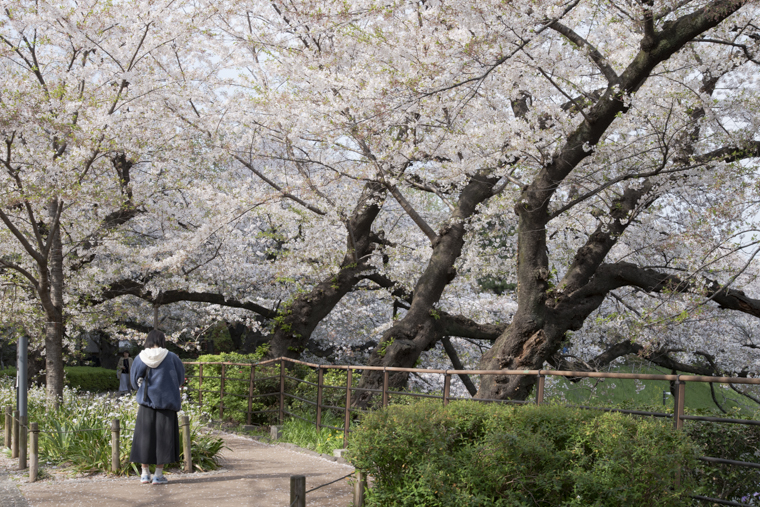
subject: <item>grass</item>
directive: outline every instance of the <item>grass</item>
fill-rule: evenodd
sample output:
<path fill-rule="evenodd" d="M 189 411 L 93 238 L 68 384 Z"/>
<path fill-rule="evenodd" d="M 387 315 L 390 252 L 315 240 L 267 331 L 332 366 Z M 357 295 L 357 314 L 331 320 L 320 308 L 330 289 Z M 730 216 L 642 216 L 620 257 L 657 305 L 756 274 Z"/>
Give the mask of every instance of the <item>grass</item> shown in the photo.
<path fill-rule="evenodd" d="M 293 418 L 285 421 L 282 430 L 281 441 L 291 443 L 303 448 L 309 449 L 324 454 L 332 454 L 334 449 L 343 449 L 343 431 L 335 430 L 323 427 L 318 431 L 314 423 L 310 423 L 300 419 Z M 337 419 L 326 418 L 323 423 L 337 427 L 342 426 L 343 422 Z"/>
<path fill-rule="evenodd" d="M 614 379 L 584 379 L 576 383 L 571 382 L 565 378 L 547 377 L 547 383 L 545 399 L 573 404 L 579 404 L 599 406 L 662 407 L 663 411 L 673 411 L 673 397 L 670 393 L 670 383 L 665 381 Z M 745 417 L 757 417 L 760 413 L 760 407 L 750 400 L 733 391 L 727 384 L 714 384 L 715 397 L 720 405 L 728 412 L 737 413 Z M 685 405 L 688 412 L 720 412 L 720 409 L 713 400 L 709 384 L 700 382 L 687 382 L 686 386 Z M 621 373 L 670 374 L 670 371 L 655 367 L 636 364 L 630 364 L 617 367 L 609 371 Z"/>

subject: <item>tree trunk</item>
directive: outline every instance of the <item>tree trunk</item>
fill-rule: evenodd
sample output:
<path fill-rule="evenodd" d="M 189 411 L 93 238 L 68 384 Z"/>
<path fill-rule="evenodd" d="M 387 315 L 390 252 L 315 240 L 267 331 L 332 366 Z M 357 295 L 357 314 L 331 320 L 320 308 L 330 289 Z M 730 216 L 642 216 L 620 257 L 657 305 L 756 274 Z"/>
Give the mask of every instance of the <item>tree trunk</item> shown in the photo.
<path fill-rule="evenodd" d="M 307 345 L 312 333 L 316 327 L 334 308 L 347 293 L 374 268 L 368 262 L 370 256 L 378 244 L 382 244 L 384 240 L 372 232 L 372 224 L 379 213 L 385 197 L 385 190 L 378 182 L 367 182 L 351 217 L 347 222 L 347 249 L 338 273 L 320 282 L 307 293 L 301 294 L 279 311 L 275 319 L 275 327 L 270 343 L 269 357 L 285 357 L 298 358 Z"/>
<path fill-rule="evenodd" d="M 63 299 L 64 281 L 62 244 L 60 233 L 60 227 L 55 227 L 53 223 L 57 216 L 57 209 L 60 203 L 52 201 L 48 209 L 51 220 L 50 230 L 52 235 L 48 268 L 50 273 L 40 273 L 42 279 L 48 279 L 49 283 L 41 284 L 41 289 L 47 289 L 47 294 L 40 294 L 47 320 L 45 332 L 46 366 L 46 384 L 48 407 L 57 409 L 62 401 L 64 376 L 62 347 L 63 343 L 64 328 L 63 307 L 64 303 Z"/>
<path fill-rule="evenodd" d="M 432 347 L 442 336 L 438 329 L 437 321 L 441 317 L 435 308 L 445 288 L 456 276 L 454 265 L 461 253 L 464 243 L 465 221 L 474 214 L 477 206 L 492 196 L 492 189 L 497 180 L 482 176 L 474 176 L 462 191 L 456 208 L 446 226 L 441 229 L 433 243 L 433 253 L 415 288 L 411 305 L 405 316 L 394 324 L 383 336 L 379 344 L 371 353 L 369 366 L 413 367 L 423 351 Z M 383 380 L 383 371 L 367 371 L 362 376 L 359 387 L 366 389 L 381 389 Z M 389 376 L 389 385 L 393 388 L 403 387 L 406 383 L 408 375 L 404 373 L 394 373 Z M 355 400 L 355 405 L 365 407 L 371 403 L 372 392 L 360 391 Z"/>

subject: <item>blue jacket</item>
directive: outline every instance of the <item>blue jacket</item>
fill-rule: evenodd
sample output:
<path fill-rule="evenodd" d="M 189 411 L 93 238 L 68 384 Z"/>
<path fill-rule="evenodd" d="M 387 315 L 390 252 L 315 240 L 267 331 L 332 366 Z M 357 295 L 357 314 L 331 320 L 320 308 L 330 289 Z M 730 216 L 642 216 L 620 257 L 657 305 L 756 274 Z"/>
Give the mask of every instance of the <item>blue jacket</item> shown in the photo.
<path fill-rule="evenodd" d="M 185 368 L 177 355 L 164 349 L 153 348 L 145 350 L 134 359 L 130 375 L 131 383 L 137 390 L 137 403 L 155 409 L 167 409 L 175 411 L 181 410 L 181 402 L 180 387 L 185 381 Z M 139 378 L 143 378 L 142 384 L 137 383 Z M 149 363 L 155 367 L 148 367 Z"/>

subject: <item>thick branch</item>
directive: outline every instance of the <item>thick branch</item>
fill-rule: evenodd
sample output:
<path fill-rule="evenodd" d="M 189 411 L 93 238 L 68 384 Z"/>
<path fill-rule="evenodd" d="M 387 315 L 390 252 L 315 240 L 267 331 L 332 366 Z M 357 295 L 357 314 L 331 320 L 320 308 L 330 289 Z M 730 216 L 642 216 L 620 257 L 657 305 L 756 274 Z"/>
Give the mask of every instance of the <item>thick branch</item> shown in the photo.
<path fill-rule="evenodd" d="M 444 312 L 440 312 L 440 317 L 436 323 L 436 329 L 442 336 L 453 336 L 473 339 L 486 340 L 493 342 L 505 331 L 509 324 L 480 324 L 470 319 L 460 315 L 452 315 Z"/>
<path fill-rule="evenodd" d="M 571 295 L 572 299 L 605 295 L 610 291 L 623 286 L 634 286 L 648 292 L 691 293 L 703 295 L 718 304 L 720 308 L 734 310 L 760 318 L 760 300 L 748 297 L 743 291 L 724 287 L 714 281 L 708 280 L 706 287 L 700 287 L 692 282 L 683 280 L 677 276 L 660 272 L 653 269 L 642 268 L 634 264 L 625 262 L 620 262 L 613 264 L 603 264 L 599 267 L 593 280 L 585 286 Z"/>
<path fill-rule="evenodd" d="M 609 222 L 600 221 L 596 231 L 590 236 L 585 244 L 577 251 L 572 264 L 559 286 L 560 291 L 572 292 L 587 283 L 604 259 L 639 211 L 640 207 L 644 207 L 653 201 L 650 200 L 642 205 L 638 202 L 653 188 L 651 182 L 647 180 L 638 188 L 627 188 L 620 197 L 614 200 L 611 205 L 608 216 Z"/>
<path fill-rule="evenodd" d="M 128 295 L 134 296 L 149 302 L 154 305 L 165 305 L 180 302 L 200 302 L 248 310 L 270 319 L 276 317 L 276 311 L 267 308 L 252 302 L 239 300 L 216 293 L 206 292 L 197 292 L 182 290 L 172 290 L 161 292 L 156 296 L 145 290 L 145 283 L 135 280 L 125 279 L 110 284 L 101 294 L 99 299 L 91 300 L 90 304 L 96 305 L 108 300 Z"/>

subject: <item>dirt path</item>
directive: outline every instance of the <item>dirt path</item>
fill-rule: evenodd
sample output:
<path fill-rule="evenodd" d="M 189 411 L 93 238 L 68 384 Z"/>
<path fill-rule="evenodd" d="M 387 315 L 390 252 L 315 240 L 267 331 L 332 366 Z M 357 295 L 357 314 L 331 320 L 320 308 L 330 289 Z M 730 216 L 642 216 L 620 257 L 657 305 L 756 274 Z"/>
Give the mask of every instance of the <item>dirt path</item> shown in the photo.
<path fill-rule="evenodd" d="M 242 507 L 256 506 L 289 507 L 290 475 L 306 475 L 306 490 L 350 474 L 354 467 L 286 448 L 281 445 L 267 445 L 249 438 L 228 434 L 222 434 L 229 449 L 224 451 L 223 469 L 214 472 L 187 474 L 166 474 L 170 484 L 163 486 L 141 485 L 138 478 L 108 478 L 102 475 L 77 479 L 51 478 L 31 484 L 17 472 L 11 472 L 4 477 L 0 471 L 0 505 L 18 507 L 49 507 L 66 506 L 89 507 L 144 506 L 160 505 L 164 507 Z M 307 494 L 307 506 L 312 507 L 334 506 L 347 507 L 352 503 L 352 488 L 345 479 Z M 12 460 L 2 459 L 0 467 L 13 468 Z M 13 496 L 17 485 L 25 501 Z"/>

